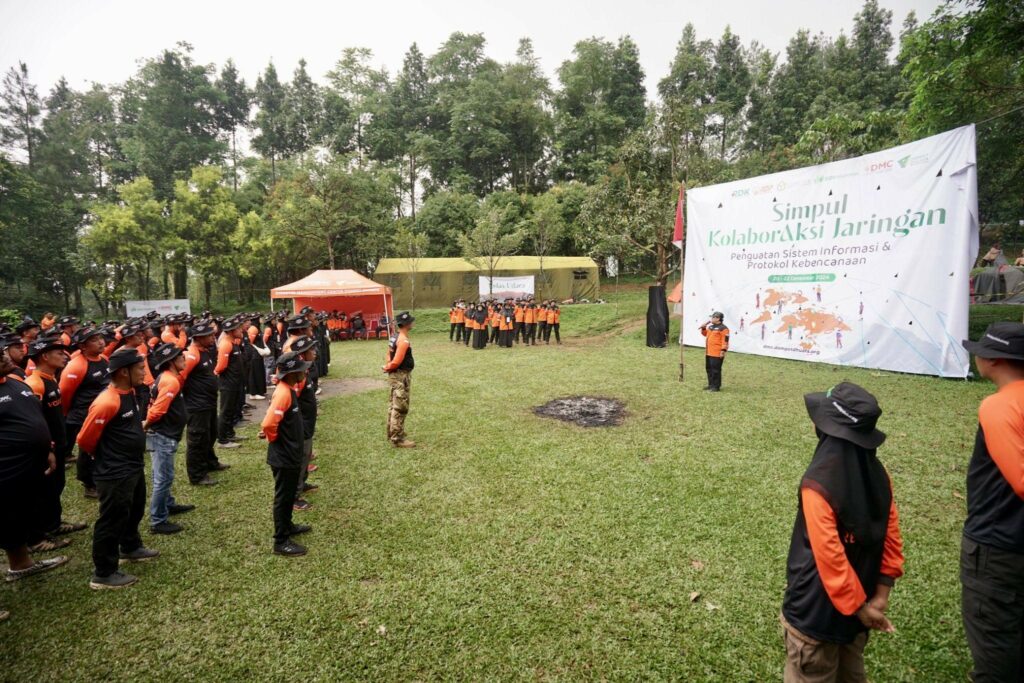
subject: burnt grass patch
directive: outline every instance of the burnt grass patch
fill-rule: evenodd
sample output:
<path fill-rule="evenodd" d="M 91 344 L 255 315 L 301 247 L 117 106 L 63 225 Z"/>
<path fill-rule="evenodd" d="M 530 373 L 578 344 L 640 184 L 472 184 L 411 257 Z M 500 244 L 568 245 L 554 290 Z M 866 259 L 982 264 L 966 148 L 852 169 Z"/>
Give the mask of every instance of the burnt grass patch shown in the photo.
<path fill-rule="evenodd" d="M 586 396 L 573 396 L 555 399 L 533 409 L 537 415 L 572 423 L 582 427 L 611 427 L 620 425 L 626 416 L 625 405 L 619 400 L 610 398 Z"/>

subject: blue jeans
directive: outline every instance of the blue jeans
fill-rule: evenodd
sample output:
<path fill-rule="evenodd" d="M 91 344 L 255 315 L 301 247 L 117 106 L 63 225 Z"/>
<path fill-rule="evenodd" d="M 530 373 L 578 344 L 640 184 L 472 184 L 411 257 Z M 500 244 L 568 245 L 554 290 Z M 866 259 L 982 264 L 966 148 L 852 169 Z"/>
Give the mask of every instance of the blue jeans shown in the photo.
<path fill-rule="evenodd" d="M 152 471 L 153 489 L 151 499 L 150 514 L 152 527 L 169 520 L 169 507 L 176 503 L 171 491 L 174 478 L 174 461 L 179 441 L 151 432 L 148 436 L 149 445 L 152 452 Z"/>

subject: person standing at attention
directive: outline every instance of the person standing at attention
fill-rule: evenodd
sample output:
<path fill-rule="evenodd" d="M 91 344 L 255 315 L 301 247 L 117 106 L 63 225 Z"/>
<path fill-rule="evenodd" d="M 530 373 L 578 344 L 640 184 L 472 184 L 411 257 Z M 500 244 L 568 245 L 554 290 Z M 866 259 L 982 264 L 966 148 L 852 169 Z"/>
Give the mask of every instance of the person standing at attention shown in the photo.
<path fill-rule="evenodd" d="M 714 312 L 711 316 L 711 320 L 700 327 L 700 331 L 706 339 L 706 370 L 708 381 L 705 391 L 720 392 L 722 379 L 722 369 L 725 355 L 728 349 L 730 333 L 728 328 L 723 324 L 724 316 L 721 312 Z"/>
<path fill-rule="evenodd" d="M 1024 323 L 999 322 L 991 325 L 977 342 L 964 341 L 963 346 L 975 356 L 979 374 L 996 385 L 997 391 L 982 402 L 978 412 L 979 424 L 973 453 L 967 472 L 967 518 L 964 526 L 961 550 L 962 617 L 974 667 L 971 678 L 977 683 L 1024 680 L 1024 495 Z"/>
<path fill-rule="evenodd" d="M 411 373 L 415 367 L 412 349 L 408 334 L 411 330 L 415 319 L 407 311 L 399 313 L 394 320 L 399 333 L 390 339 L 386 363 L 382 369 L 387 374 L 390 387 L 390 401 L 388 417 L 388 438 L 396 448 L 413 448 L 417 444 L 406 437 L 404 425 L 409 408 L 411 385 Z"/>

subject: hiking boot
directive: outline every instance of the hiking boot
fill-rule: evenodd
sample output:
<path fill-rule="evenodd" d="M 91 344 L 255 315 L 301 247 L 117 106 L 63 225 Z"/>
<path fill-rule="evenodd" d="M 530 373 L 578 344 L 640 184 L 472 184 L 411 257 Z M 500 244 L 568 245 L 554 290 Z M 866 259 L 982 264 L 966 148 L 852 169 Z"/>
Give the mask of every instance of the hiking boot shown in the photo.
<path fill-rule="evenodd" d="M 128 587 L 138 582 L 138 578 L 132 575 L 124 573 L 120 571 L 116 571 L 110 575 L 105 577 L 100 577 L 95 575 L 90 579 L 89 587 L 94 590 L 117 589 Z"/>
<path fill-rule="evenodd" d="M 163 535 L 169 535 L 181 532 L 184 528 L 180 525 L 167 521 L 151 526 L 150 530 L 152 534 Z"/>
<path fill-rule="evenodd" d="M 98 499 L 98 490 L 94 487 L 85 487 L 83 491 L 83 496 L 88 499 Z"/>
<path fill-rule="evenodd" d="M 227 463 L 219 462 L 216 467 L 213 468 L 213 471 L 224 471 L 230 469 L 231 465 Z"/>
<path fill-rule="evenodd" d="M 310 510 L 314 506 L 307 501 L 303 499 L 297 499 L 293 505 L 293 510 L 298 511 L 306 511 Z"/>
<path fill-rule="evenodd" d="M 307 553 L 307 548 L 294 542 L 289 539 L 289 540 L 283 543 L 274 545 L 273 552 L 276 555 L 295 557 L 302 556 Z"/>
<path fill-rule="evenodd" d="M 290 536 L 300 535 L 308 532 L 312 530 L 311 525 L 299 524 L 293 524 Z"/>
<path fill-rule="evenodd" d="M 159 551 L 154 549 L 147 548 L 144 546 L 140 546 L 140 547 L 128 553 L 122 552 L 120 554 L 120 560 L 130 562 L 139 562 L 151 560 L 159 556 Z"/>
<path fill-rule="evenodd" d="M 233 440 L 229 441 L 217 441 L 217 448 L 228 448 L 226 449 L 236 448 L 240 447 L 241 444 L 236 441 Z"/>
<path fill-rule="evenodd" d="M 319 486 L 313 483 L 307 482 L 303 484 L 302 493 L 312 492 L 318 490 Z"/>
<path fill-rule="evenodd" d="M 55 539 L 47 537 L 35 544 L 28 547 L 30 553 L 35 554 L 52 552 L 66 547 L 72 543 L 71 539 Z"/>
<path fill-rule="evenodd" d="M 168 511 L 170 515 L 176 515 L 186 513 L 194 510 L 196 506 L 191 504 L 173 504 L 168 507 Z"/>
<path fill-rule="evenodd" d="M 69 557 L 61 555 L 55 557 L 37 561 L 25 569 L 17 570 L 8 569 L 4 580 L 9 583 L 54 569 L 65 564 L 69 561 Z"/>
<path fill-rule="evenodd" d="M 407 439 L 403 439 L 399 441 L 393 442 L 394 447 L 399 448 L 416 448 L 416 442 Z"/>
<path fill-rule="evenodd" d="M 219 482 L 213 479 L 207 475 L 202 479 L 192 484 L 194 486 L 213 486 L 218 484 Z"/>
<path fill-rule="evenodd" d="M 80 523 L 70 522 L 62 520 L 57 528 L 51 531 L 49 535 L 58 536 L 73 533 L 87 529 L 89 524 L 85 523 Z"/>

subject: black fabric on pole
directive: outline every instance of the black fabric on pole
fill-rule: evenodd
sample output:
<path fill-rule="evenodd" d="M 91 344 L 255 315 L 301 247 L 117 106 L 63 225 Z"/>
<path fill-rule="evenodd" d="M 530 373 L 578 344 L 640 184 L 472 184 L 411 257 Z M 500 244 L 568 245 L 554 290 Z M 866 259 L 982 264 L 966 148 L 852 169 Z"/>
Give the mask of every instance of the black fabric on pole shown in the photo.
<path fill-rule="evenodd" d="M 668 309 L 666 295 L 664 286 L 650 286 L 649 291 L 649 304 L 647 312 L 647 347 L 662 348 L 667 347 L 668 331 Z"/>

